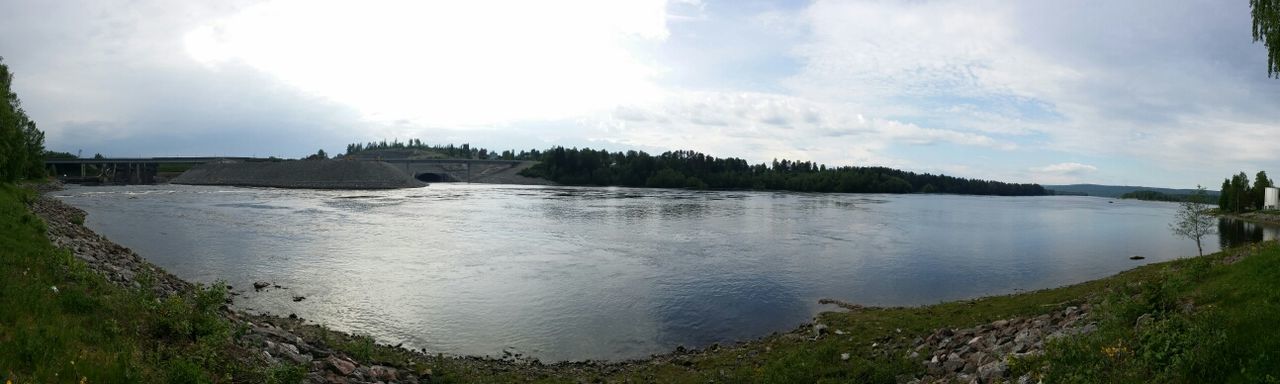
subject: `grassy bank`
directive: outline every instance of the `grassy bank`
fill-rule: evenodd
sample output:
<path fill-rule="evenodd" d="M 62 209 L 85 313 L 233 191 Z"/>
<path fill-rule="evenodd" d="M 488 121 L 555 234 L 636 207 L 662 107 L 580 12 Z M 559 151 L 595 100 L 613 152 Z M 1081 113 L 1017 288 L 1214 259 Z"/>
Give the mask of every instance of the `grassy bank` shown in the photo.
<path fill-rule="evenodd" d="M 548 365 L 516 359 L 501 361 L 420 354 L 290 319 L 254 318 L 253 322 L 272 322 L 316 344 L 330 347 L 367 364 L 382 364 L 411 369 L 432 382 L 766 382 L 901 382 L 925 373 L 921 358 L 907 358 L 914 340 L 942 328 L 967 328 L 1001 319 L 1032 316 L 1090 302 L 1097 332 L 1048 343 L 1045 354 L 1014 361 L 1014 377 L 1025 372 L 1052 382 L 1280 382 L 1280 338 L 1270 328 L 1280 313 L 1280 246 L 1271 243 L 1190 259 L 1144 266 L 1107 278 L 1055 289 L 911 308 L 866 308 L 821 314 L 817 320 L 831 331 L 817 338 L 809 327 L 741 343 L 666 354 L 649 360 L 617 363 L 564 363 Z M 218 314 L 226 293 L 218 289 L 200 289 L 174 298 L 157 298 L 147 287 L 127 289 L 108 283 L 67 251 L 55 249 L 44 235 L 44 224 L 24 207 L 34 192 L 0 185 L 0 349 L 0 378 L 17 382 L 301 382 L 305 371 L 300 367 L 267 364 L 239 347 L 235 341 L 246 330 Z"/>
<path fill-rule="evenodd" d="M 55 249 L 46 238 L 43 222 L 28 211 L 25 203 L 35 197 L 34 192 L 9 185 L 0 185 L 0 375 L 11 383 L 100 382 L 227 382 L 232 377 L 241 382 L 275 382 L 300 380 L 299 371 L 285 367 L 273 369 L 251 360 L 239 359 L 233 339 L 235 331 L 217 312 L 223 303 L 225 291 L 203 288 L 175 297 L 157 298 L 147 289 L 125 289 L 111 284 L 65 250 Z"/>

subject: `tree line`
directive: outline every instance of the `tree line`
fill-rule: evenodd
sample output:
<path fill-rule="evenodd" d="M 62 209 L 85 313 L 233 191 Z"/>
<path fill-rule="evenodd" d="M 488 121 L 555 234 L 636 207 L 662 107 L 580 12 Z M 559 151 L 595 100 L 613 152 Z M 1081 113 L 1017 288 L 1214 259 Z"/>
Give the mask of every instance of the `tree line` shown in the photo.
<path fill-rule="evenodd" d="M 1220 212 L 1238 213 L 1261 209 L 1264 207 L 1265 189 L 1274 186 L 1274 182 L 1268 178 L 1265 171 L 1259 171 L 1251 185 L 1247 174 L 1242 172 L 1225 179 L 1222 185 L 1218 203 Z"/>
<path fill-rule="evenodd" d="M 36 123 L 27 116 L 16 93 L 12 89 L 13 75 L 0 57 L 0 92 L 3 92 L 4 102 L 0 104 L 0 183 L 17 181 L 23 179 L 36 179 L 45 177 L 44 161 L 44 133 L 37 128 Z"/>
<path fill-rule="evenodd" d="M 775 160 L 770 163 L 751 164 L 746 160 L 732 157 L 719 158 L 692 151 L 669 151 L 656 156 L 640 151 L 612 152 L 601 150 L 555 147 L 542 153 L 541 162 L 521 172 L 525 176 L 545 178 L 566 185 L 585 185 L 674 188 L 782 190 L 808 192 L 901 193 L 939 193 L 1016 196 L 1046 194 L 1046 190 L 1038 184 L 1017 184 L 986 180 L 961 178 L 943 175 L 923 174 L 882 167 L 831 167 L 807 161 Z"/>
<path fill-rule="evenodd" d="M 1138 190 L 1126 193 L 1125 193 L 1120 196 L 1121 199 L 1134 199 L 1148 201 L 1186 202 L 1191 195 L 1181 194 L 1169 194 L 1157 191 L 1147 190 Z"/>
<path fill-rule="evenodd" d="M 345 155 L 353 155 L 365 151 L 388 150 L 419 150 L 433 152 L 445 158 L 458 159 L 524 160 L 536 160 L 542 157 L 541 151 L 535 149 L 526 151 L 504 150 L 500 152 L 471 146 L 465 143 L 458 146 L 452 144 L 442 145 L 438 144 L 429 145 L 416 138 L 402 143 L 398 140 L 348 144 Z"/>

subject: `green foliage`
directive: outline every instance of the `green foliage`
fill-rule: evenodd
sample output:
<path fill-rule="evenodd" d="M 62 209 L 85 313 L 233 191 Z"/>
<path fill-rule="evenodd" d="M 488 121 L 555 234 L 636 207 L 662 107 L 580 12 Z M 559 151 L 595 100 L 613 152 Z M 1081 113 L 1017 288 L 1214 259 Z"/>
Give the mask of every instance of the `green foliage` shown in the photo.
<path fill-rule="evenodd" d="M 1203 256 L 1202 240 L 1204 236 L 1217 233 L 1218 220 L 1206 203 L 1208 199 L 1205 189 L 1197 185 L 1197 189 L 1182 202 L 1175 216 L 1175 221 L 1170 224 L 1170 228 L 1175 234 L 1195 241 L 1200 255 Z"/>
<path fill-rule="evenodd" d="M 4 101 L 0 103 L 0 183 L 11 182 L 23 179 L 39 179 L 45 177 L 44 158 L 44 135 L 29 118 L 21 107 L 21 103 L 17 95 L 12 89 L 13 75 L 0 57 L 0 96 L 4 96 Z"/>
<path fill-rule="evenodd" d="M 770 164 L 749 165 L 746 160 L 735 158 L 717 158 L 693 151 L 676 151 L 654 156 L 639 151 L 617 152 L 599 150 L 556 147 L 543 153 L 540 163 L 521 172 L 524 176 L 541 177 L 566 185 L 612 185 L 643 187 L 784 190 L 814 192 L 909 193 L 917 192 L 992 195 L 1042 195 L 1047 192 L 1038 184 L 1012 184 L 993 181 L 959 178 L 942 175 L 922 174 L 881 167 L 828 167 L 810 162 L 775 160 Z"/>
<path fill-rule="evenodd" d="M 1280 249 L 1272 244 L 1262 252 L 1233 265 L 1220 265 L 1220 254 L 1177 261 L 1150 279 L 1134 280 L 1114 288 L 1093 316 L 1100 322 L 1098 331 L 1087 336 L 1062 339 L 1049 344 L 1043 360 L 1033 364 L 1033 369 L 1043 376 L 1045 382 L 1066 383 L 1125 382 L 1196 383 L 1234 383 L 1274 382 L 1280 375 L 1280 361 L 1273 352 L 1280 346 L 1280 337 L 1273 333 L 1274 319 L 1280 316 L 1280 294 L 1270 287 L 1280 276 Z"/>
<path fill-rule="evenodd" d="M 1280 0 L 1250 0 L 1253 38 L 1254 42 L 1262 41 L 1267 51 L 1268 62 L 1267 67 L 1268 77 L 1275 77 L 1280 78 L 1280 39 L 1280 24 Z"/>
<path fill-rule="evenodd" d="M 218 314 L 226 293 L 223 288 L 200 288 L 174 297 L 159 298 L 149 289 L 152 279 L 145 274 L 138 276 L 142 289 L 125 289 L 109 282 L 67 251 L 54 248 L 46 237 L 44 223 L 29 213 L 26 205 L 34 199 L 34 193 L 8 184 L 0 184 L 0 283 L 0 354 L 0 377 L 17 383 L 38 382 L 76 382 L 83 378 L 88 382 L 270 382 L 275 378 L 277 382 L 300 382 L 300 377 L 296 370 L 255 365 L 238 359 L 246 354 L 235 346 L 227 321 Z"/>
<path fill-rule="evenodd" d="M 1160 201 L 1177 202 L 1186 201 L 1189 195 L 1178 195 L 1168 194 L 1156 191 L 1144 190 L 1139 190 L 1120 195 L 1120 199 L 1134 199 L 1148 201 Z"/>
<path fill-rule="evenodd" d="M 1239 213 L 1262 209 L 1264 204 L 1265 188 L 1274 186 L 1273 182 L 1269 179 L 1264 171 L 1259 171 L 1252 186 L 1246 173 L 1242 172 L 1224 180 L 1218 202 L 1220 212 Z"/>
<path fill-rule="evenodd" d="M 444 158 L 461 159 L 485 159 L 508 160 L 538 160 L 541 156 L 541 152 L 537 150 L 521 151 L 505 150 L 500 153 L 482 148 L 473 147 L 465 143 L 459 146 L 451 144 L 445 145 L 429 145 L 418 139 L 411 139 L 406 142 L 395 140 L 388 142 L 384 140 L 378 142 L 360 143 L 354 143 L 347 146 L 345 155 L 352 155 L 367 151 L 390 150 L 413 150 L 430 151 Z"/>

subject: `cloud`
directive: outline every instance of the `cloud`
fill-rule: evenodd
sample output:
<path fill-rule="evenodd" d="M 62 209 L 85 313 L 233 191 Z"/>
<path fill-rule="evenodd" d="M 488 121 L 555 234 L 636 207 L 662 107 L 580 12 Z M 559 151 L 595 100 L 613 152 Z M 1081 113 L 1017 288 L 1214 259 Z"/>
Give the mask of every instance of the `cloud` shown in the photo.
<path fill-rule="evenodd" d="M 1037 172 L 1070 175 L 1079 175 L 1098 171 L 1096 166 L 1072 162 L 1064 162 L 1040 167 L 1032 168 L 1031 171 Z"/>
<path fill-rule="evenodd" d="M 614 4 L 588 1 L 430 3 L 384 0 L 361 2 L 279 0 L 203 3 L 110 0 L 101 2 L 0 2 L 0 52 L 16 73 L 16 86 L 26 108 L 49 133 L 50 147 L 136 154 L 211 153 L 299 155 L 360 140 L 418 137 L 510 148 L 587 145 L 656 151 L 688 148 L 761 161 L 785 157 L 832 163 L 964 170 L 971 177 L 1022 178 L 1062 157 L 1103 167 L 1071 177 L 1167 185 L 1205 184 L 1241 169 L 1261 169 L 1275 161 L 1270 138 L 1278 134 L 1280 88 L 1266 78 L 1264 47 L 1251 41 L 1248 5 L 1209 0 L 1108 2 L 892 1 L 815 1 L 810 3 L 637 1 Z"/>
<path fill-rule="evenodd" d="M 627 50 L 626 44 L 662 41 L 668 36 L 666 2 L 657 0 L 605 3 L 594 1 L 523 2 L 494 1 L 434 2 L 381 0 L 358 2 L 336 1 L 272 0 L 243 9 L 232 16 L 199 25 L 184 36 L 185 47 L 191 56 L 215 69 L 226 63 L 241 63 L 265 72 L 307 92 L 353 107 L 372 120 L 410 120 L 433 126 L 477 126 L 523 120 L 565 118 L 644 99 L 657 92 L 651 81 L 658 71 Z"/>

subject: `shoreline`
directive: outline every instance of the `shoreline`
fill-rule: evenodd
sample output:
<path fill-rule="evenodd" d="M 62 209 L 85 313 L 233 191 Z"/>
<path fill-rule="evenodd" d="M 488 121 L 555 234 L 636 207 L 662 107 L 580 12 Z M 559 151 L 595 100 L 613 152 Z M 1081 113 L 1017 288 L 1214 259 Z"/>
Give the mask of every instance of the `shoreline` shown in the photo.
<path fill-rule="evenodd" d="M 435 376 L 454 377 L 453 372 L 461 372 L 460 379 L 482 381 L 557 381 L 588 377 L 621 377 L 653 381 L 653 373 L 667 370 L 686 371 L 704 361 L 717 361 L 734 355 L 739 362 L 746 356 L 765 359 L 773 349 L 805 348 L 807 344 L 822 343 L 831 338 L 852 337 L 855 326 L 841 327 L 839 316 L 863 313 L 930 312 L 939 307 L 974 305 L 979 302 L 1011 300 L 1028 292 L 920 307 L 881 308 L 836 304 L 847 311 L 823 311 L 811 322 L 784 333 L 775 333 L 725 346 L 715 344 L 698 349 L 677 348 L 673 351 L 635 360 L 613 361 L 588 360 L 547 363 L 521 356 L 505 355 L 499 358 L 437 354 L 381 344 L 369 338 L 340 332 L 294 317 L 250 313 L 225 306 L 222 312 L 226 319 L 249 331 L 238 340 L 250 353 L 265 357 L 266 364 L 297 363 L 307 368 L 309 382 L 371 382 L 377 379 L 388 382 L 417 382 Z M 920 374 L 899 382 L 932 382 L 943 380 L 1006 377 L 1010 360 L 1041 354 L 1046 340 L 1090 332 L 1097 327 L 1090 319 L 1088 298 L 1076 297 L 1049 305 L 1041 305 L 1035 313 L 996 319 L 975 318 L 965 327 L 915 329 L 904 333 L 901 327 L 871 347 L 870 354 L 917 361 Z M 40 197 L 28 207 L 49 223 L 48 237 L 55 246 L 66 249 L 117 285 L 137 288 L 136 276 L 145 274 L 159 276 L 164 288 L 158 294 L 173 295 L 191 290 L 193 286 L 76 222 L 83 223 L 84 211 L 44 194 L 61 188 L 56 184 L 39 186 Z M 1069 291 L 1074 287 L 1094 284 L 1106 278 L 1095 281 L 1042 291 Z M 952 339 L 990 340 L 960 344 Z M 849 359 L 850 351 L 838 355 L 842 362 Z"/>

